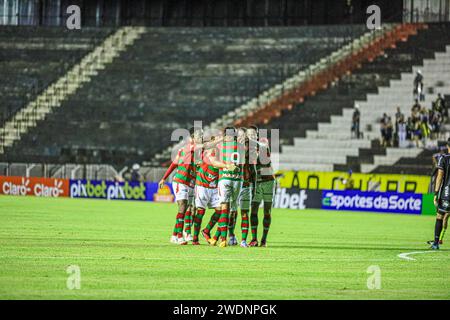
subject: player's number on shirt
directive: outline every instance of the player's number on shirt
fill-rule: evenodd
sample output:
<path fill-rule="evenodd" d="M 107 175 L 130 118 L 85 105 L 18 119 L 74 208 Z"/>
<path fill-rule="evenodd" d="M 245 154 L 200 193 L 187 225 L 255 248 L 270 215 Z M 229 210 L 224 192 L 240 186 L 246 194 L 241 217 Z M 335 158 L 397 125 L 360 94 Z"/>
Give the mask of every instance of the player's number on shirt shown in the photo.
<path fill-rule="evenodd" d="M 240 162 L 240 154 L 237 152 L 233 152 L 231 155 L 231 162 L 236 165 L 238 165 Z"/>

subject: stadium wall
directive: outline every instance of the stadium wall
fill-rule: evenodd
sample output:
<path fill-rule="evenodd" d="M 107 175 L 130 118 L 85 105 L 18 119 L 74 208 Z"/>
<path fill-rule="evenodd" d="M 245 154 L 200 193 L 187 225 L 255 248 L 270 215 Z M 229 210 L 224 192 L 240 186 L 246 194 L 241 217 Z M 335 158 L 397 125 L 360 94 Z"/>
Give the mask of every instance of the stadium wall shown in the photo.
<path fill-rule="evenodd" d="M 379 192 L 355 190 L 319 190 L 303 189 L 295 187 L 284 187 L 280 185 L 276 191 L 274 199 L 274 207 L 278 208 L 299 210 L 306 209 L 320 209 L 340 211 L 358 211 L 423 215 L 432 215 L 436 213 L 433 202 L 433 194 L 402 192 Z M 100 180 L 77 180 L 44 178 L 0 176 L 0 195 L 23 196 L 52 197 L 56 198 L 63 197 L 91 199 L 162 202 L 174 203 L 174 195 L 171 183 L 167 183 L 164 188 L 159 189 L 157 182 L 123 182 Z"/>
<path fill-rule="evenodd" d="M 0 24 L 39 25 L 45 25 L 64 26 L 69 15 L 66 10 L 71 5 L 80 6 L 82 26 L 178 26 L 189 27 L 218 26 L 222 27 L 235 26 L 295 26 L 319 24 L 365 23 L 367 16 L 366 10 L 369 5 L 376 4 L 381 8 L 382 22 L 402 22 L 403 0 L 337 0 L 333 1 L 325 0 L 187 0 L 180 1 L 166 0 L 135 0 L 131 1 L 123 0 L 94 0 L 90 1 L 82 0 L 0 0 Z"/>

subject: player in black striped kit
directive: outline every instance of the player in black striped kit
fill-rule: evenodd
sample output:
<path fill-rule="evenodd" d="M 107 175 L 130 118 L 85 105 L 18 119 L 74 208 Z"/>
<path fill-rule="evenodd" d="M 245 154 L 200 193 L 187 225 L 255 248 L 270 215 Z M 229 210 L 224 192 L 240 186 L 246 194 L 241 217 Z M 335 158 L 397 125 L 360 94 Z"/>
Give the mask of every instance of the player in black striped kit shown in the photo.
<path fill-rule="evenodd" d="M 434 241 L 431 247 L 434 251 L 439 249 L 439 242 L 444 223 L 444 217 L 450 213 L 450 154 L 442 154 L 438 161 L 437 167 L 437 171 L 438 169 L 435 186 L 435 190 L 434 203 L 437 208 L 437 214 L 435 226 Z M 450 153 L 450 138 L 447 142 L 447 148 Z"/>
<path fill-rule="evenodd" d="M 431 180 L 429 189 L 429 193 L 433 193 L 435 189 L 436 182 L 438 171 L 437 165 L 438 165 L 439 160 L 442 155 L 447 153 L 447 147 L 445 146 L 441 146 L 438 153 L 432 155 L 433 168 L 431 176 Z M 443 244 L 443 239 L 445 235 L 447 229 L 448 223 L 448 219 L 450 215 L 450 214 L 445 214 L 444 219 L 443 228 L 440 235 L 439 244 Z M 434 240 L 429 240 L 431 241 L 427 241 L 428 244 L 433 244 Z"/>

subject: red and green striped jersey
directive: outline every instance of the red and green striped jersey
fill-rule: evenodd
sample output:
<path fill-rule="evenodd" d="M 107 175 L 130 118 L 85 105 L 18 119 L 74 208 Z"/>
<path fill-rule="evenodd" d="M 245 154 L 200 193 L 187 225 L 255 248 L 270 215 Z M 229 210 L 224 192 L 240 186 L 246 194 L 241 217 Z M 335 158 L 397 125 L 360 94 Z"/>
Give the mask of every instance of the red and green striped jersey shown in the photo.
<path fill-rule="evenodd" d="M 198 165 L 196 175 L 196 182 L 195 182 L 197 186 L 201 186 L 207 188 L 216 188 L 219 175 L 219 169 L 211 165 L 206 157 L 206 156 L 203 152 L 202 157 L 202 162 Z M 212 153 L 211 156 L 214 157 L 214 153 Z"/>
<path fill-rule="evenodd" d="M 243 182 L 242 187 L 246 188 L 250 186 L 251 185 L 252 171 L 251 173 L 252 167 L 256 164 L 254 163 L 249 163 L 253 160 L 250 159 L 250 148 L 249 143 L 247 140 L 245 143 L 245 162 L 243 165 Z M 254 156 L 254 159 L 256 159 L 256 156 Z M 255 152 L 256 154 L 256 149 Z"/>
<path fill-rule="evenodd" d="M 250 180 L 251 179 L 250 166 L 248 163 L 245 163 L 243 166 L 243 182 L 242 187 L 249 187 L 251 185 Z"/>
<path fill-rule="evenodd" d="M 175 176 L 173 178 L 173 182 L 183 184 L 194 188 L 195 182 L 195 166 L 193 162 L 193 158 L 194 144 L 190 144 L 182 148 L 178 151 L 178 165 Z"/>
<path fill-rule="evenodd" d="M 241 181 L 243 177 L 243 172 L 241 162 L 239 158 L 238 143 L 235 141 L 223 141 L 220 146 L 220 154 L 222 162 L 229 164 L 234 164 L 238 167 L 233 171 L 222 168 L 219 171 L 219 180 Z"/>
<path fill-rule="evenodd" d="M 270 150 L 269 146 L 265 147 L 260 146 L 258 149 L 258 156 L 256 165 L 257 177 L 257 182 L 261 182 L 274 180 L 274 175 L 271 163 L 271 157 Z M 261 161 L 261 155 L 265 158 Z"/>

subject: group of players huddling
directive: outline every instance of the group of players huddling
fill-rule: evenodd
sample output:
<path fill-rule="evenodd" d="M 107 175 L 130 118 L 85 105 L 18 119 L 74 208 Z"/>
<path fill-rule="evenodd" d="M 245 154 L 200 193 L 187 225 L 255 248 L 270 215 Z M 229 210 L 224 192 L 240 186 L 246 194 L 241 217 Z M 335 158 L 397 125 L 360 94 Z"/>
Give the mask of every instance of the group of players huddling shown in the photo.
<path fill-rule="evenodd" d="M 215 246 L 219 241 L 219 247 L 234 246 L 238 244 L 235 232 L 238 210 L 241 209 L 241 228 L 242 234 L 241 247 L 266 246 L 267 238 L 271 223 L 271 211 L 276 183 L 271 164 L 269 140 L 261 138 L 257 126 L 247 128 L 226 127 L 221 133 L 207 134 L 200 129 L 191 128 L 187 142 L 179 149 L 175 158 L 159 183 L 161 189 L 169 176 L 175 171 L 172 184 L 178 206 L 175 226 L 170 241 L 175 244 L 186 245 L 191 240 L 193 245 L 200 245 L 199 238 L 200 231 L 209 244 Z M 432 175 L 432 187 L 435 194 L 434 201 L 437 211 L 434 240 L 428 241 L 432 249 L 438 249 L 443 240 L 450 215 L 450 138 L 446 146 L 441 149 L 441 153 L 434 155 L 435 169 Z M 263 234 L 259 244 L 257 239 L 258 213 L 260 202 L 264 202 Z M 215 210 L 205 228 L 201 230 L 202 221 L 207 208 Z M 249 211 L 252 237 L 251 243 L 247 244 L 249 225 Z M 217 223 L 217 230 L 212 237 L 212 230 Z M 193 224 L 194 230 L 192 237 L 191 230 Z"/>
<path fill-rule="evenodd" d="M 209 244 L 221 247 L 234 246 L 238 244 L 235 232 L 238 211 L 240 207 L 242 236 L 240 247 L 266 247 L 267 237 L 271 223 L 271 211 L 276 182 L 270 160 L 270 148 L 268 138 L 260 137 L 259 130 L 255 125 L 248 128 L 241 128 L 227 127 L 223 131 L 207 133 L 200 129 L 191 128 L 187 142 L 179 149 L 176 157 L 159 183 L 160 189 L 164 184 L 171 173 L 175 171 L 172 184 L 178 206 L 175 226 L 170 241 L 175 244 L 186 245 L 191 240 L 193 245 L 200 245 L 199 236 L 200 232 Z M 259 244 L 257 239 L 258 219 L 258 212 L 261 202 L 264 202 L 263 234 Z M 202 229 L 202 223 L 205 213 L 208 208 L 214 211 L 206 227 Z M 247 245 L 247 239 L 249 228 L 249 211 L 252 239 Z M 214 234 L 213 229 L 217 223 L 218 226 Z M 194 229 L 192 237 L 191 228 L 192 224 Z"/>

